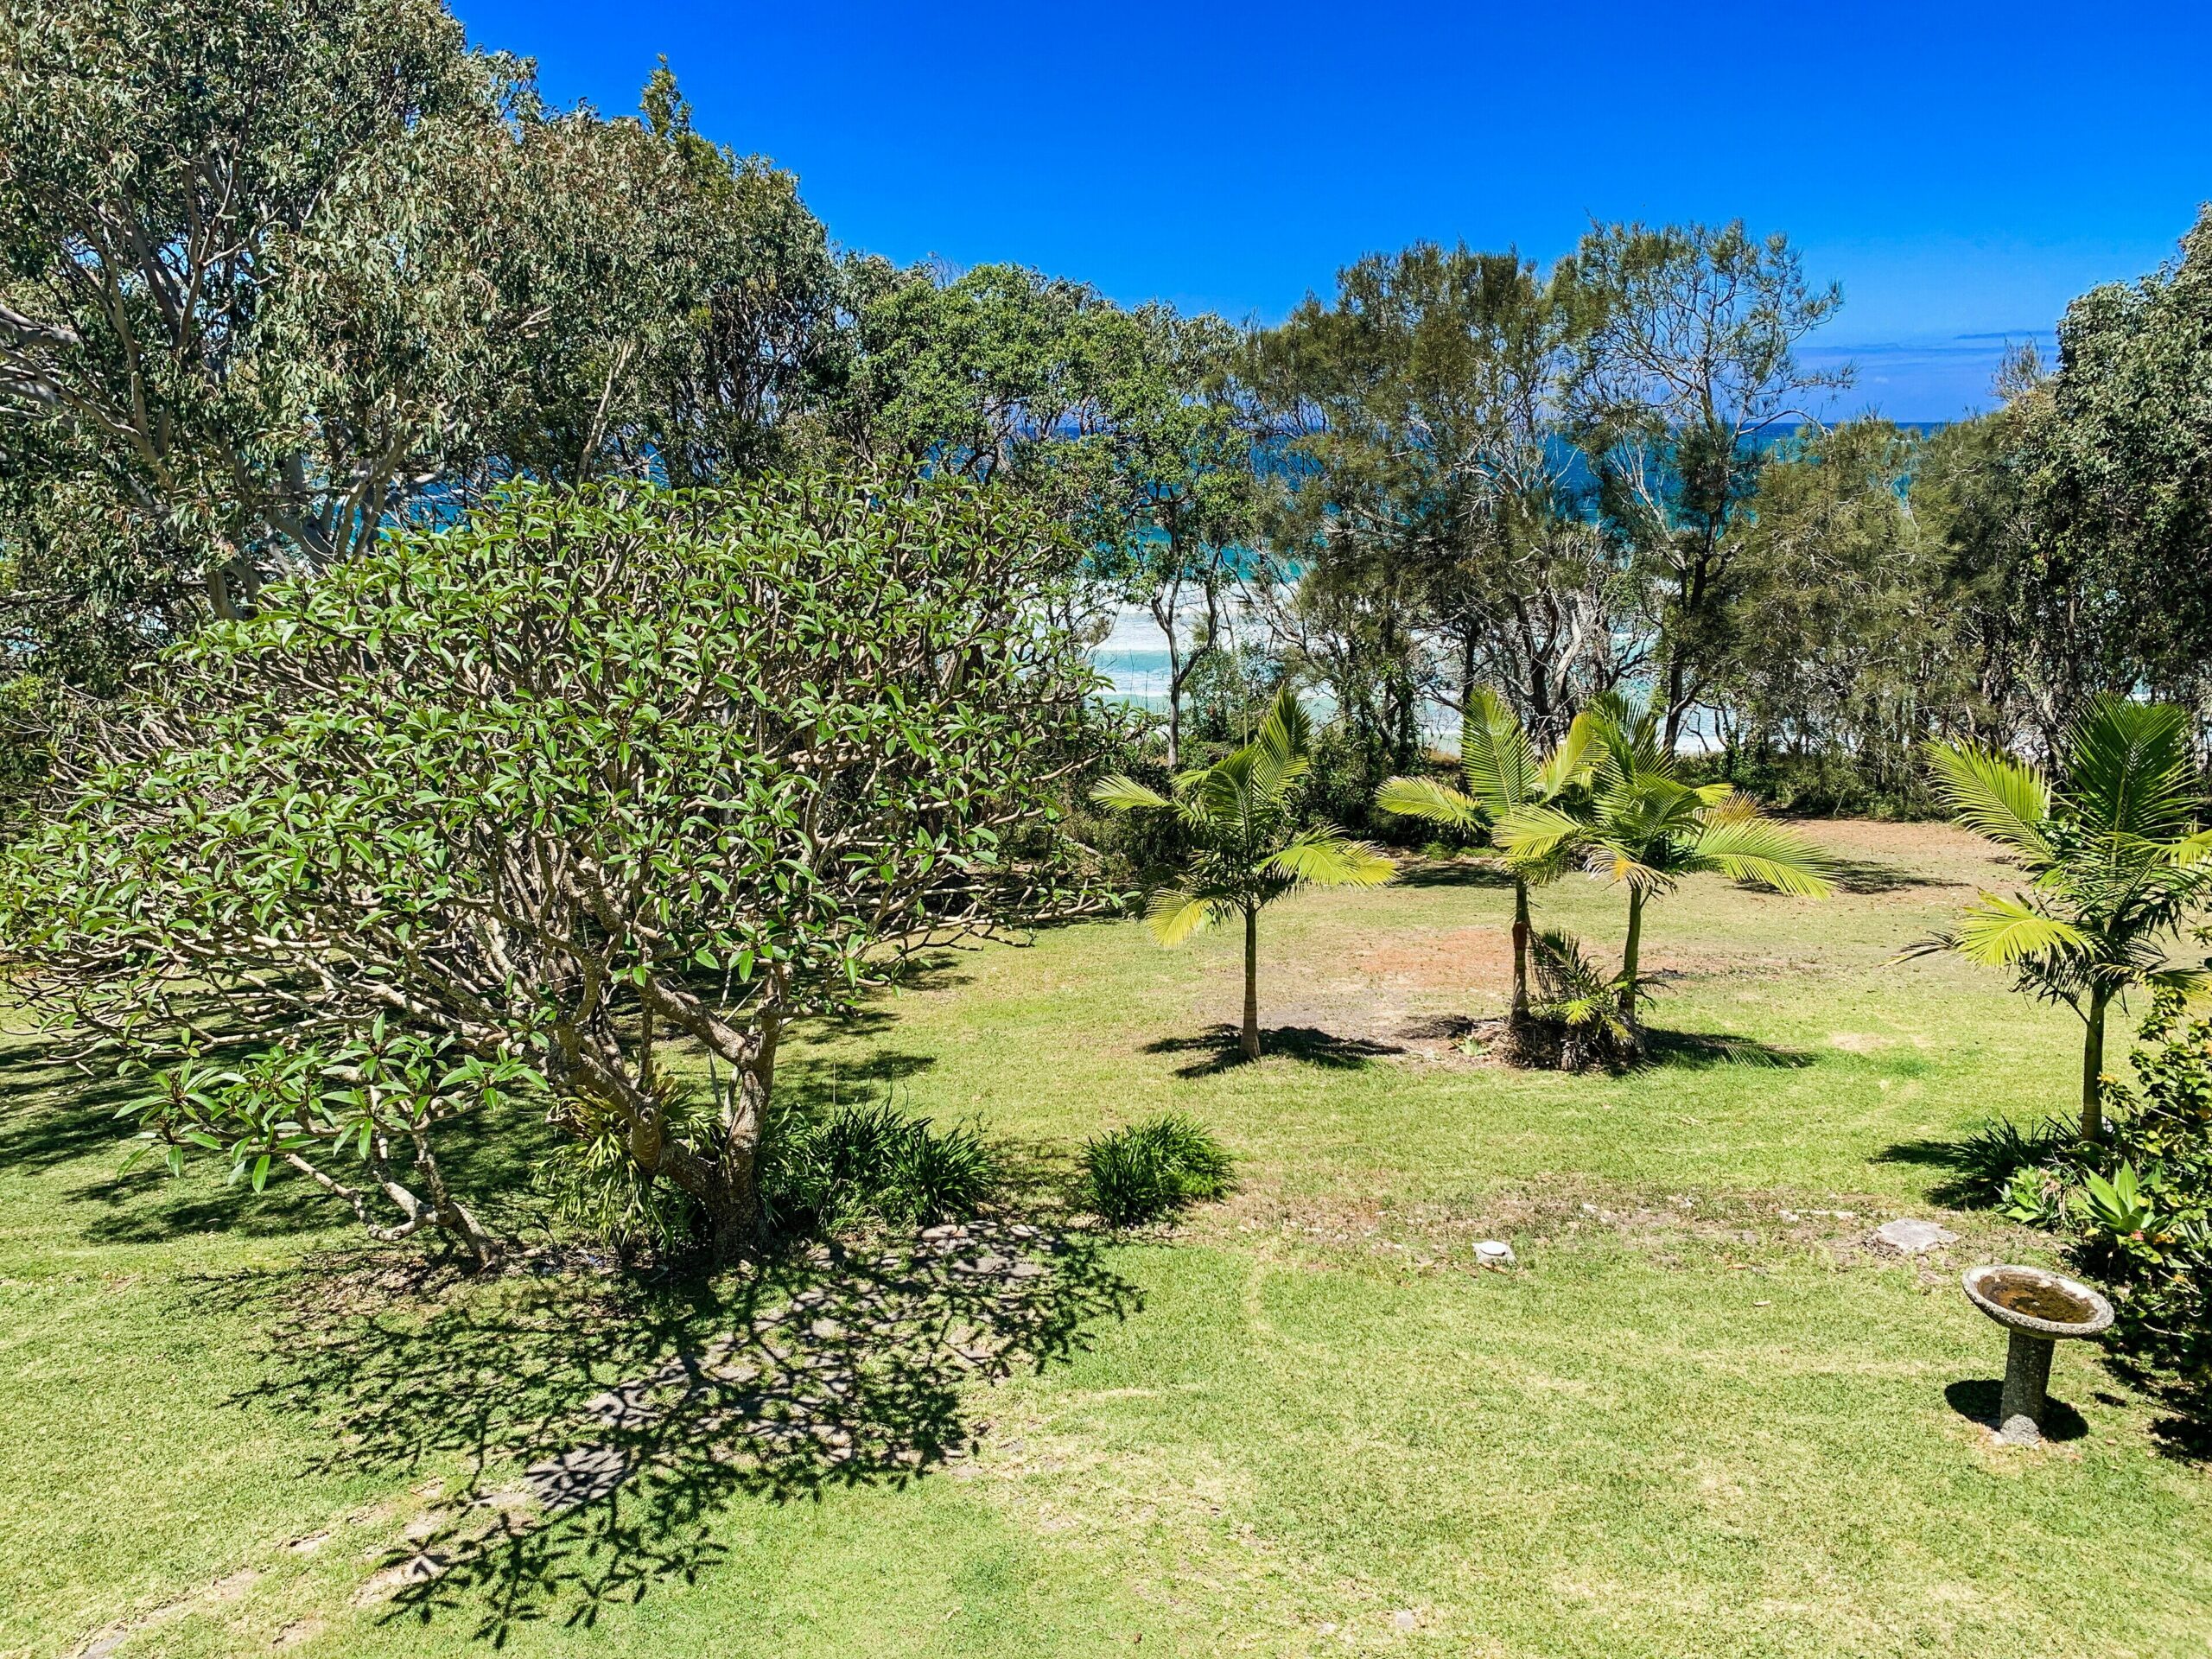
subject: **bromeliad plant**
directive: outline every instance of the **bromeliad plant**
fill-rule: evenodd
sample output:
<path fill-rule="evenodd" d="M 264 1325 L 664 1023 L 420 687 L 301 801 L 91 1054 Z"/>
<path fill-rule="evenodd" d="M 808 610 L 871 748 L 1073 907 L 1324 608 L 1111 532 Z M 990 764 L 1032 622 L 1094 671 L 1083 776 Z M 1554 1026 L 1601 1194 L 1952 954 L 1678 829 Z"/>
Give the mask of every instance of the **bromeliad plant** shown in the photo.
<path fill-rule="evenodd" d="M 1461 733 L 1463 793 L 1429 779 L 1393 778 L 1379 789 L 1376 804 L 1384 810 L 1448 826 L 1469 836 L 1489 836 L 1497 823 L 1523 808 L 1542 804 L 1567 814 L 1588 784 L 1597 750 L 1595 728 L 1590 715 L 1578 715 L 1560 743 L 1540 760 L 1522 721 L 1494 690 L 1484 686 L 1471 698 Z M 1529 889 L 1556 880 L 1572 868 L 1565 842 L 1535 856 L 1509 852 L 1506 862 L 1514 884 L 1512 1021 L 1522 1025 L 1529 1019 L 1532 931 Z"/>
<path fill-rule="evenodd" d="M 41 830 L 0 855 L 0 957 L 17 988 L 73 1031 L 146 1071 L 146 1131 L 168 1150 L 213 1153 L 257 1179 L 287 1167 L 317 1181 L 387 1233 L 434 1225 L 484 1257 L 497 1247 L 446 1184 L 437 1150 L 449 1119 L 473 1113 L 496 1132 L 501 1103 L 543 1112 L 564 1137 L 618 1150 L 642 1183 L 681 1190 L 727 1259 L 753 1235 L 757 1166 L 781 1036 L 794 1019 L 844 1011 L 931 942 L 1103 902 L 1058 824 L 1060 791 L 1091 751 L 1096 677 L 1064 617 L 1065 542 L 1045 518 L 989 490 L 946 484 L 898 491 L 804 474 L 715 493 L 520 488 L 447 532 L 397 536 L 179 649 L 149 693 L 103 724 Z M 674 1041 L 703 1049 L 727 1084 L 709 1102 L 677 1103 L 662 1057 Z M 181 1070 L 218 1043 L 246 1055 L 203 1084 Z"/>
<path fill-rule="evenodd" d="M 1966 911 L 1958 927 L 1911 948 L 1906 957 L 1945 951 L 2012 971 L 2018 989 L 2071 1007 L 2085 1026 L 2080 1094 L 2080 1135 L 2088 1141 L 2101 1136 L 2105 1031 L 2108 1006 L 2133 987 L 2184 992 L 2212 984 L 2212 965 L 2170 961 L 2167 944 L 2212 890 L 2212 832 L 2198 830 L 2200 800 L 2183 710 L 2107 696 L 2094 699 L 2063 734 L 2051 775 L 2009 755 L 1957 744 L 1936 745 L 1928 751 L 1936 790 L 1960 824 L 1999 842 L 2030 877 L 2026 889 L 2007 896 L 1984 891 Z"/>
<path fill-rule="evenodd" d="M 1657 710 L 1607 697 L 1588 712 L 1598 753 L 1587 806 L 1572 811 L 1558 804 L 1533 803 L 1508 812 L 1493 832 L 1511 857 L 1532 861 L 1572 858 L 1594 874 L 1627 886 L 1629 905 L 1617 995 L 1620 1016 L 1632 1031 L 1639 1026 L 1640 957 L 1646 904 L 1673 891 L 1685 876 L 1708 872 L 1783 893 L 1819 898 L 1830 892 L 1830 860 L 1796 833 L 1762 814 L 1755 803 L 1724 783 L 1698 786 L 1682 781 L 1674 753 L 1663 745 Z"/>
<path fill-rule="evenodd" d="M 1180 886 L 1155 893 L 1147 909 L 1153 929 L 1163 945 L 1177 945 L 1204 927 L 1241 918 L 1244 933 L 1244 994 L 1239 1047 L 1246 1059 L 1260 1058 L 1257 972 L 1258 918 L 1262 909 L 1306 887 L 1377 887 L 1394 877 L 1395 865 L 1375 849 L 1327 824 L 1300 824 L 1300 785 L 1311 766 L 1312 728 L 1293 691 L 1287 688 L 1279 694 L 1253 741 L 1209 767 L 1189 770 L 1177 778 L 1172 799 L 1123 774 L 1096 785 L 1092 799 L 1114 810 L 1174 812 L 1192 846 Z"/>

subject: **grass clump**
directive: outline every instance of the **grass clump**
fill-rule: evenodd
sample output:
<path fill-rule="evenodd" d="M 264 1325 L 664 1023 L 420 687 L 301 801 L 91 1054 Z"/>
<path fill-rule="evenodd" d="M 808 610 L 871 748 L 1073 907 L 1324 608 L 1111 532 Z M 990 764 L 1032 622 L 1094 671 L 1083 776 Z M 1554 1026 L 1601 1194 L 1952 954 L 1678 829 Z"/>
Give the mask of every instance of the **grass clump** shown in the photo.
<path fill-rule="evenodd" d="M 1084 1205 L 1111 1225 L 1123 1228 L 1158 1219 L 1193 1203 L 1220 1198 L 1230 1190 L 1232 1166 L 1231 1155 L 1209 1131 L 1185 1116 L 1173 1112 L 1090 1138 L 1084 1149 L 1080 1194 Z"/>
<path fill-rule="evenodd" d="M 1003 1173 L 998 1156 L 976 1129 L 963 1126 L 938 1128 L 928 1117 L 916 1116 L 888 1100 L 836 1107 L 819 1117 L 794 1116 L 780 1122 L 770 1139 L 762 1168 L 761 1198 L 764 1217 L 773 1230 L 786 1235 L 836 1231 L 871 1220 L 905 1226 L 973 1216 L 1001 1183 Z"/>

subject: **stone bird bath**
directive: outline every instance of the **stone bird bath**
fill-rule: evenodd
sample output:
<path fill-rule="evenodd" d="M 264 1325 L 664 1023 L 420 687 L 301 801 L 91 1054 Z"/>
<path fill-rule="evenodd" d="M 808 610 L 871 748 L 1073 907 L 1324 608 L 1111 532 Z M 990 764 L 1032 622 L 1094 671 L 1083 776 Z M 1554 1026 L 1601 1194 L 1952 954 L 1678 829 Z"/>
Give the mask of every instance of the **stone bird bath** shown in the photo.
<path fill-rule="evenodd" d="M 2049 1374 L 2056 1341 L 2095 1336 L 2113 1324 L 2113 1312 L 2107 1299 L 2091 1287 L 2036 1267 L 1991 1264 L 1974 1268 L 1961 1276 L 1964 1292 L 1975 1306 L 2009 1332 L 2008 1356 L 1999 1412 L 1999 1435 L 2008 1443 L 2031 1445 L 2040 1443 Z"/>

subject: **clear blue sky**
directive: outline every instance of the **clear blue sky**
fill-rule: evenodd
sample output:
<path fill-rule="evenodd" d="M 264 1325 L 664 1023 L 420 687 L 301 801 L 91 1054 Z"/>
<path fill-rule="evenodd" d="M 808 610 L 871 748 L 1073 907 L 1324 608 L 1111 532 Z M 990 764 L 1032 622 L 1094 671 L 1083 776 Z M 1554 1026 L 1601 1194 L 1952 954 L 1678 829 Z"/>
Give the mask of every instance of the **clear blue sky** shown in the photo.
<path fill-rule="evenodd" d="M 476 42 L 536 56 L 549 95 L 626 111 L 658 54 L 669 56 L 708 136 L 789 167 L 840 245 L 909 261 L 933 254 L 958 265 L 1011 259 L 1088 281 L 1123 302 L 1157 298 L 1271 321 L 1359 253 L 1427 238 L 1557 257 L 1592 217 L 1729 219 L 1790 234 L 1815 276 L 1841 282 L 1847 303 L 1819 353 L 1857 361 L 1862 385 L 1849 401 L 1901 419 L 1945 419 L 1982 402 L 2003 340 L 2044 335 L 2071 295 L 2158 264 L 2212 193 L 2212 7 L 2192 0 L 2147 3 L 1689 4 L 1580 0 L 1509 5 L 1031 3 L 1016 6 L 702 3 L 682 0 L 454 0 Z"/>

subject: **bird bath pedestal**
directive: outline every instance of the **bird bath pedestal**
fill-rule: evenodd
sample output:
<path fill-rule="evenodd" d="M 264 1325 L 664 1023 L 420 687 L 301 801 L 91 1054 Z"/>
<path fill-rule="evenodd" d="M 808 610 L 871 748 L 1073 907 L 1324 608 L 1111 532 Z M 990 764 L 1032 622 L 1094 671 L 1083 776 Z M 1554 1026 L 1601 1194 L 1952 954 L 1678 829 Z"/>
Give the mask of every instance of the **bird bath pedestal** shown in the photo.
<path fill-rule="evenodd" d="M 2009 1332 L 2009 1350 L 1998 1416 L 1999 1437 L 2008 1443 L 2031 1445 L 2040 1443 L 2048 1379 L 2056 1340 L 2097 1336 L 2113 1323 L 2113 1308 L 2102 1295 L 2085 1285 L 2035 1267 L 1995 1265 L 1976 1268 L 1963 1275 L 1962 1285 L 1970 1302 Z"/>

